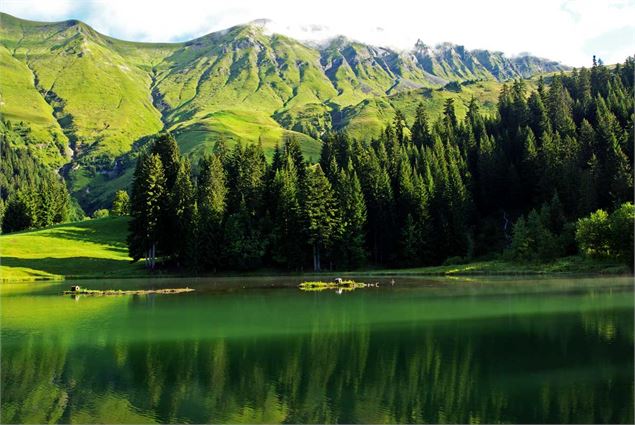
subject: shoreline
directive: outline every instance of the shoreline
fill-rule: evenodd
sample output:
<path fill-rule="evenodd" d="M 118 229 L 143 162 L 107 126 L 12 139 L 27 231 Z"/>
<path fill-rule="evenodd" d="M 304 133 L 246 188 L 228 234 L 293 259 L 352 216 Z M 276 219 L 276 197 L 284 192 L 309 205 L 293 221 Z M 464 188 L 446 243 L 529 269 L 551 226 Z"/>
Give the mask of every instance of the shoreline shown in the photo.
<path fill-rule="evenodd" d="M 168 270 L 164 270 L 153 273 L 147 272 L 141 272 L 138 268 L 128 273 L 116 272 L 118 273 L 51 275 L 1 279 L 0 283 L 20 283 L 99 279 L 143 279 L 188 278 L 258 277 L 291 277 L 295 276 L 302 277 L 338 276 L 381 277 L 399 276 L 414 277 L 492 276 L 578 276 L 582 275 L 593 276 L 633 276 L 633 271 L 627 266 L 616 262 L 586 259 L 581 257 L 566 257 L 550 263 L 513 263 L 500 260 L 478 261 L 464 264 L 409 268 L 383 269 L 365 269 L 349 271 L 297 272 L 289 272 L 272 269 L 264 269 L 246 272 L 222 272 L 214 274 L 199 274 L 172 272 Z"/>

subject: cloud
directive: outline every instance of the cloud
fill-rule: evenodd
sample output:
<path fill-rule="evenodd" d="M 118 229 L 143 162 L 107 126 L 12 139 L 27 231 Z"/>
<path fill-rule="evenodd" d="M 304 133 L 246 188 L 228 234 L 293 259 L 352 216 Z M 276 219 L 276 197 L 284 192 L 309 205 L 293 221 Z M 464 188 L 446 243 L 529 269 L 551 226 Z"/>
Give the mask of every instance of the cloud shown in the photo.
<path fill-rule="evenodd" d="M 267 28 L 299 39 L 312 40 L 340 34 L 368 43 L 399 48 L 411 48 L 418 38 L 431 45 L 447 41 L 464 45 L 468 48 L 483 48 L 503 51 L 511 56 L 525 51 L 576 66 L 589 65 L 591 54 L 596 54 L 608 63 L 623 61 L 624 52 L 634 52 L 635 16 L 635 0 L 551 0 L 511 1 L 507 0 L 449 1 L 369 0 L 362 2 L 331 0 L 312 2 L 261 0 L 234 0 L 230 2 L 187 0 L 107 0 L 80 1 L 62 0 L 3 0 L 0 9 L 23 18 L 40 20 L 81 19 L 105 34 L 124 39 L 144 41 L 181 41 L 261 18 L 272 19 Z M 604 44 L 601 36 L 621 28 L 621 38 L 609 37 Z"/>

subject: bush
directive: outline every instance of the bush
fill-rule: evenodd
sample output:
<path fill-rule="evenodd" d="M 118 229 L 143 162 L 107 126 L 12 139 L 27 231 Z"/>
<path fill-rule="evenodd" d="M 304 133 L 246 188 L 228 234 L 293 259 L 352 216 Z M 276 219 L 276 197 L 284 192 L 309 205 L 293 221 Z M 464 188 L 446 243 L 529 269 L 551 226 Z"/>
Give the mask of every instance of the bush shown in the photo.
<path fill-rule="evenodd" d="M 109 216 L 109 210 L 105 209 L 98 209 L 100 210 L 96 210 L 93 214 L 93 218 L 95 219 L 107 217 Z"/>
<path fill-rule="evenodd" d="M 612 252 L 618 259 L 627 261 L 631 266 L 634 258 L 634 234 L 635 206 L 631 203 L 624 203 L 615 211 L 611 214 L 609 219 L 610 235 L 609 244 Z"/>
<path fill-rule="evenodd" d="M 604 210 L 598 210 L 589 216 L 578 220 L 575 235 L 580 251 L 585 255 L 597 258 L 611 257 L 625 261 L 632 266 L 633 258 L 633 237 L 635 214 L 635 206 L 631 203 L 624 203 L 609 216 Z"/>

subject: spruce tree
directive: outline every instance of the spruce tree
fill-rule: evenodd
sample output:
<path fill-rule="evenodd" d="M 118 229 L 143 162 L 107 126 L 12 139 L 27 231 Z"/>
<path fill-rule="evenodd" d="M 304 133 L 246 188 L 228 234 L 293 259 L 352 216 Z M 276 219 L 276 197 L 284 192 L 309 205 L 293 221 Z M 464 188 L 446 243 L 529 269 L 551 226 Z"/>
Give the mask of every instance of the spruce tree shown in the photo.
<path fill-rule="evenodd" d="M 162 162 L 158 154 L 144 154 L 138 159 L 133 178 L 131 202 L 131 213 L 132 219 L 129 224 L 128 244 L 130 257 L 135 261 L 145 257 L 148 267 L 154 268 L 156 264 L 157 246 L 161 232 L 166 230 L 160 227 L 162 214 L 165 207 L 166 183 Z"/>
<path fill-rule="evenodd" d="M 30 189 L 26 189 L 18 190 L 9 200 L 5 210 L 2 222 L 2 232 L 7 233 L 29 229 L 35 227 L 37 222 L 37 206 L 34 194 Z"/>
<path fill-rule="evenodd" d="M 332 186 L 324 174 L 319 164 L 307 170 L 307 175 L 303 190 L 304 226 L 307 241 L 312 250 L 313 256 L 313 267 L 314 271 L 321 271 L 321 260 L 323 256 L 331 246 L 332 242 L 336 238 L 339 225 L 337 221 L 338 213 Z"/>
<path fill-rule="evenodd" d="M 544 134 L 551 131 L 551 124 L 548 117 L 546 108 L 544 105 L 542 98 L 537 92 L 533 92 L 529 97 L 528 102 L 529 125 L 537 138 L 537 141 L 542 141 Z"/>
<path fill-rule="evenodd" d="M 392 260 L 395 253 L 396 233 L 396 223 L 394 211 L 394 195 L 389 174 L 382 165 L 379 156 L 370 148 L 362 154 L 364 158 L 360 158 L 360 177 L 368 212 L 368 221 L 367 230 L 368 244 L 374 261 L 379 264 L 388 263 Z"/>
<path fill-rule="evenodd" d="M 174 228 L 177 237 L 173 239 L 173 245 L 172 250 L 177 266 L 185 265 L 194 261 L 196 250 L 196 244 L 195 219 L 196 215 L 195 208 L 195 198 L 194 187 L 191 180 L 191 168 L 189 160 L 185 158 L 180 161 L 173 189 L 169 195 L 170 199 L 170 211 L 174 216 Z"/>
<path fill-rule="evenodd" d="M 302 219 L 299 198 L 298 177 L 293 160 L 287 156 L 287 165 L 277 171 L 274 180 L 273 201 L 276 207 L 273 216 L 272 252 L 274 261 L 289 269 L 297 269 L 302 266 L 303 258 L 303 247 L 301 242 L 303 238 L 302 229 Z"/>
<path fill-rule="evenodd" d="M 266 248 L 266 244 L 259 227 L 245 200 L 241 200 L 236 211 L 228 216 L 224 234 L 225 240 L 223 247 L 226 255 L 228 267 L 238 270 L 247 270 L 254 269 L 262 265 L 262 261 Z"/>
<path fill-rule="evenodd" d="M 572 99 L 566 87 L 563 85 L 562 78 L 555 76 L 549 89 L 547 106 L 548 112 L 554 132 L 559 133 L 561 137 L 574 134 L 575 128 L 572 112 Z"/>
<path fill-rule="evenodd" d="M 449 98 L 445 100 L 443 110 L 443 121 L 446 127 L 446 128 L 450 130 L 449 134 L 453 134 L 455 129 L 457 128 L 458 122 L 456 115 L 454 103 L 454 98 Z"/>
<path fill-rule="evenodd" d="M 174 185 L 179 168 L 180 156 L 179 148 L 173 136 L 169 133 L 161 133 L 155 140 L 152 146 L 151 152 L 158 155 L 162 163 L 165 175 L 165 185 L 167 192 L 171 191 Z"/>
<path fill-rule="evenodd" d="M 365 248 L 365 228 L 367 217 L 367 212 L 361 185 L 351 163 L 349 163 L 348 168 L 340 170 L 336 188 L 336 197 L 340 212 L 340 233 L 334 250 L 337 261 L 340 265 L 346 268 L 356 268 L 366 263 L 367 255 Z"/>
<path fill-rule="evenodd" d="M 227 189 L 224 170 L 219 154 L 214 154 L 202 158 L 199 163 L 199 175 L 197 181 L 197 201 L 199 221 L 198 226 L 198 261 L 200 266 L 206 269 L 215 270 L 222 267 L 224 259 L 223 254 L 223 219 L 226 208 Z"/>
<path fill-rule="evenodd" d="M 427 115 L 423 103 L 419 103 L 416 110 L 415 117 L 413 124 L 411 128 L 411 139 L 414 144 L 418 147 L 431 147 L 432 143 L 432 139 L 430 133 Z"/>

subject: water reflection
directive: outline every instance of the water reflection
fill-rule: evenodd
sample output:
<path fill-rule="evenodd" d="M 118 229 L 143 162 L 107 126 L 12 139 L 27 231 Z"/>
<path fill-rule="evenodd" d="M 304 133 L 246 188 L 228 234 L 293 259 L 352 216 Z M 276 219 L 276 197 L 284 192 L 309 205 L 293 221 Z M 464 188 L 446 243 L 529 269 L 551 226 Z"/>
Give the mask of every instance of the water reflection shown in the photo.
<path fill-rule="evenodd" d="M 255 291 L 215 295 L 77 300 L 48 297 L 14 297 L 3 300 L 2 355 L 2 422 L 71 422 L 142 423 L 154 422 L 307 423 L 316 422 L 413 423 L 432 422 L 473 423 L 516 422 L 633 423 L 633 294 L 629 291 L 579 291 L 558 296 L 430 297 L 424 290 L 359 292 L 344 297 L 333 294 L 300 294 L 293 290 Z"/>

